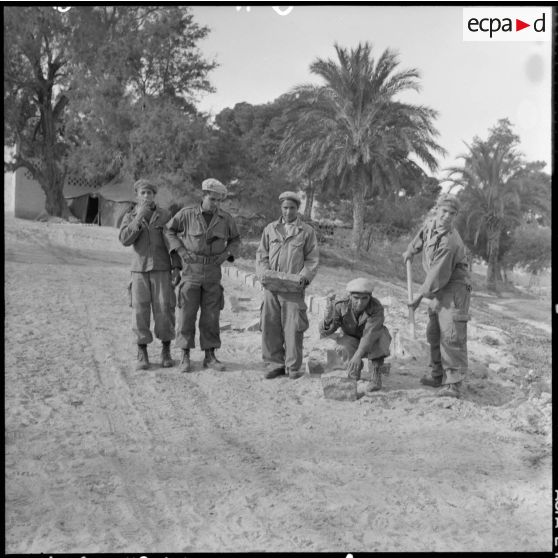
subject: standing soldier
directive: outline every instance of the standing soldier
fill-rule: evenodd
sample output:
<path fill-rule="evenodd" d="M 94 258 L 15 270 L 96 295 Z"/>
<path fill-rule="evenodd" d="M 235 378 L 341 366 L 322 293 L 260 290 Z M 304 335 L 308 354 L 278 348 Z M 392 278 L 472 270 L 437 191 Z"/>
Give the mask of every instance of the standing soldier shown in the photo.
<path fill-rule="evenodd" d="M 347 364 L 348 376 L 357 380 L 360 378 L 364 358 L 369 359 L 369 368 L 372 378 L 366 389 L 366 394 L 382 389 L 381 375 L 384 367 L 384 359 L 389 356 L 390 352 L 391 335 L 384 324 L 384 309 L 380 301 L 372 295 L 374 284 L 366 278 L 358 278 L 349 282 L 346 287 L 349 297 L 330 303 L 332 307 L 319 325 L 320 337 L 330 336 L 340 327 L 343 333 L 335 340 L 343 349 L 343 356 Z"/>
<path fill-rule="evenodd" d="M 191 372 L 190 349 L 195 347 L 195 329 L 198 309 L 200 309 L 199 327 L 200 345 L 205 352 L 203 367 L 223 371 L 226 367 L 215 357 L 215 350 L 221 346 L 219 321 L 220 311 L 224 306 L 224 293 L 221 284 L 221 264 L 226 261 L 232 262 L 237 257 L 240 244 L 240 237 L 233 217 L 218 206 L 227 194 L 226 187 L 216 179 L 210 178 L 203 181 L 202 186 L 203 195 L 201 204 L 184 208 L 175 215 L 167 224 L 165 233 L 167 237 L 171 254 L 177 253 L 180 257 L 182 266 L 181 281 L 178 288 L 178 328 L 176 342 L 183 352 L 180 368 L 180 372 Z"/>
<path fill-rule="evenodd" d="M 286 374 L 293 380 L 303 375 L 300 371 L 303 357 L 303 334 L 309 326 L 304 298 L 304 290 L 316 274 L 319 261 L 319 252 L 316 235 L 313 228 L 302 221 L 298 214 L 300 199 L 296 193 L 287 191 L 278 196 L 281 203 L 282 217 L 266 226 L 263 232 L 256 256 L 257 273 L 264 287 L 264 296 L 261 313 L 262 347 L 262 355 L 268 366 L 280 365 L 266 371 L 265 378 L 269 379 Z"/>
<path fill-rule="evenodd" d="M 471 287 L 464 243 L 452 224 L 459 210 L 459 202 L 454 196 L 447 194 L 441 196 L 437 204 L 434 218 L 426 222 L 403 254 L 404 261 L 411 260 L 416 253 L 423 252 L 423 267 L 427 275 L 416 297 L 409 305 L 414 310 L 418 307 L 423 297 L 433 299 L 428 309 L 429 321 L 426 332 L 427 341 L 430 345 L 430 357 L 431 377 L 424 376 L 421 380 L 422 384 L 435 387 L 445 386 L 439 394 L 459 398 L 462 383 L 468 369 L 467 348 L 467 326 Z"/>
<path fill-rule="evenodd" d="M 145 370 L 149 368 L 147 345 L 153 341 L 153 336 L 150 330 L 150 315 L 153 310 L 155 336 L 162 341 L 162 349 L 161 358 L 163 367 L 173 367 L 170 351 L 170 343 L 175 334 L 175 316 L 174 312 L 175 298 L 171 280 L 171 262 L 164 232 L 164 226 L 170 218 L 170 212 L 157 206 L 154 201 L 157 190 L 156 184 L 142 178 L 134 183 L 138 203 L 124 215 L 118 238 L 124 246 L 133 246 L 131 277 L 129 288 L 132 309 L 132 327 L 138 346 L 138 352 L 136 369 Z"/>

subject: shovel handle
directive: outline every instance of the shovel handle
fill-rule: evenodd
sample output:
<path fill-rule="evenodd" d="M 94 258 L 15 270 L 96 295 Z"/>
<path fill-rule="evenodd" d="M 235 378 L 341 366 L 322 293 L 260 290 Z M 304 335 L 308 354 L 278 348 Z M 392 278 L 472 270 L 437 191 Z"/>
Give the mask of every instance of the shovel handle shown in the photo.
<path fill-rule="evenodd" d="M 406 261 L 407 281 L 408 301 L 409 303 L 413 301 L 412 284 L 412 263 L 408 258 Z M 414 340 L 415 337 L 415 327 L 414 310 L 409 306 L 409 320 L 410 332 Z"/>

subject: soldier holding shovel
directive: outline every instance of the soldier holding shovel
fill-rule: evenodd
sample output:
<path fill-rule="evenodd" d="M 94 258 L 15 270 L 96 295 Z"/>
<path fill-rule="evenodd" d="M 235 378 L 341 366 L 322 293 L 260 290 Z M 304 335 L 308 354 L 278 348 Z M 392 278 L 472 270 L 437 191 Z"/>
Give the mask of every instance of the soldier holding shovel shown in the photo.
<path fill-rule="evenodd" d="M 438 201 L 434 218 L 426 222 L 403 254 L 404 262 L 412 261 L 414 255 L 422 251 L 423 255 L 422 261 L 426 276 L 418 294 L 408 304 L 412 311 L 416 310 L 424 297 L 432 299 L 428 311 L 429 321 L 427 326 L 426 335 L 430 348 L 430 357 L 431 377 L 424 376 L 421 380 L 422 384 L 434 387 L 444 387 L 439 394 L 459 398 L 462 384 L 468 368 L 467 349 L 467 326 L 471 287 L 465 249 L 462 239 L 452 225 L 459 210 L 459 202 L 455 196 L 444 194 Z"/>

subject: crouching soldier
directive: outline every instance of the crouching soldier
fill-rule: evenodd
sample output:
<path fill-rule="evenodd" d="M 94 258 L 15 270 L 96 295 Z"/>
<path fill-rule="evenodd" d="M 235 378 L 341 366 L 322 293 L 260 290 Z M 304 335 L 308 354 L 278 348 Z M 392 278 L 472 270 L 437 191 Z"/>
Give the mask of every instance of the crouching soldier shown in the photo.
<path fill-rule="evenodd" d="M 347 363 L 348 376 L 355 379 L 360 379 L 364 358 L 369 359 L 369 368 L 372 378 L 366 389 L 366 393 L 380 390 L 382 386 L 381 376 L 384 360 L 390 353 L 391 336 L 384 324 L 384 309 L 380 301 L 372 296 L 373 282 L 365 278 L 357 278 L 347 284 L 348 297 L 332 303 L 320 325 L 320 333 L 321 337 L 332 335 L 339 327 L 343 333 L 335 340 L 343 349 L 343 356 Z"/>
<path fill-rule="evenodd" d="M 165 225 L 171 217 L 170 212 L 157 206 L 154 201 L 157 190 L 157 186 L 143 178 L 133 184 L 138 202 L 124 215 L 119 234 L 119 239 L 124 246 L 133 246 L 131 281 L 129 286 L 132 309 L 132 327 L 138 347 L 136 370 L 145 370 L 149 368 L 147 345 L 153 341 L 153 336 L 150 330 L 150 316 L 153 311 L 155 336 L 162 341 L 161 363 L 164 368 L 173 366 L 170 350 L 170 344 L 175 334 L 175 297 L 171 281 L 171 259 L 163 230 Z"/>

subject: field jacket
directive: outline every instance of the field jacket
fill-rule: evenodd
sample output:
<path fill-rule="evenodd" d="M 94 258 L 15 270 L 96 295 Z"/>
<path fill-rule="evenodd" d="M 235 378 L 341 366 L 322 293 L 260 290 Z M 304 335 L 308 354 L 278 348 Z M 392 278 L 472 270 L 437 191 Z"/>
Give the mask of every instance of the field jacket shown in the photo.
<path fill-rule="evenodd" d="M 283 234 L 282 218 L 267 225 L 264 230 L 256 254 L 256 272 L 260 278 L 266 270 L 270 270 L 300 275 L 310 282 L 315 277 L 319 263 L 319 252 L 316 234 L 313 228 L 297 217 L 295 230 L 293 234 L 287 236 Z"/>
<path fill-rule="evenodd" d="M 137 204 L 125 214 L 120 228 L 119 239 L 124 246 L 133 246 L 133 252 L 131 272 L 166 271 L 171 269 L 171 260 L 167 243 L 164 232 L 164 227 L 171 215 L 168 210 L 158 207 L 154 210 L 146 228 L 141 225 L 137 229 L 135 222 L 138 207 Z"/>
<path fill-rule="evenodd" d="M 436 230 L 434 220 L 426 222 L 408 246 L 408 251 L 414 255 L 422 251 L 422 258 L 423 268 L 426 273 L 426 277 L 419 291 L 425 298 L 435 298 L 438 293 L 447 286 L 459 283 L 470 284 L 469 273 L 464 244 L 458 232 L 454 229 L 442 232 Z"/>
<path fill-rule="evenodd" d="M 219 208 L 215 212 L 208 226 L 202 213 L 201 204 L 195 206 L 183 208 L 168 222 L 165 228 L 165 233 L 171 253 L 175 253 L 180 247 L 184 247 L 188 253 L 190 263 L 198 263 L 207 264 L 214 263 L 217 258 L 225 253 L 229 255 L 230 261 L 239 256 L 240 238 L 235 221 L 229 213 Z"/>
<path fill-rule="evenodd" d="M 319 329 L 321 337 L 331 335 L 340 327 L 345 334 L 360 339 L 360 343 L 359 348 L 370 350 L 384 332 L 384 307 L 378 299 L 371 297 L 369 304 L 357 319 L 352 309 L 350 296 L 335 302 L 333 314 L 332 318 L 325 318 L 320 324 Z"/>

